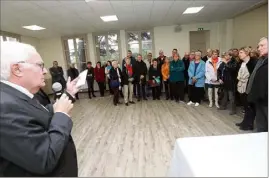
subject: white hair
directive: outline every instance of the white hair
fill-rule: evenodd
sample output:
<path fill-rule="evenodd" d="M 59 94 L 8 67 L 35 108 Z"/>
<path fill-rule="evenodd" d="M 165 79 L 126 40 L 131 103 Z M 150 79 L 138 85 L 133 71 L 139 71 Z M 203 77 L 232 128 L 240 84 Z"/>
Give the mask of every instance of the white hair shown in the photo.
<path fill-rule="evenodd" d="M 259 42 L 264 40 L 268 40 L 268 37 L 264 37 L 260 38 Z"/>
<path fill-rule="evenodd" d="M 32 55 L 37 53 L 36 49 L 33 46 L 26 44 L 18 42 L 10 42 L 4 41 L 6 42 L 1 42 L 1 52 L 0 50 L 1 56 L 1 80 L 8 80 L 10 76 L 11 65 L 14 64 L 21 62 L 24 62 L 29 59 Z"/>
<path fill-rule="evenodd" d="M 203 54 L 199 51 L 198 51 L 194 53 L 196 54 L 195 55 L 203 56 L 201 55 Z"/>
<path fill-rule="evenodd" d="M 112 67 L 115 63 L 115 65 L 118 64 L 118 61 L 114 60 L 112 62 Z"/>

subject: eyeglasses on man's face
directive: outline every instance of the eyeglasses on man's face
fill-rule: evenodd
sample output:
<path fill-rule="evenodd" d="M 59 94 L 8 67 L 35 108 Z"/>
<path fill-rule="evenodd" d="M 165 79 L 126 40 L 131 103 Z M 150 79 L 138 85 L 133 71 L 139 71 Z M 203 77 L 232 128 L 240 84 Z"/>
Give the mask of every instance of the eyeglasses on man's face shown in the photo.
<path fill-rule="evenodd" d="M 44 63 L 31 63 L 23 61 L 19 62 L 20 63 L 25 63 L 37 66 L 41 68 L 43 72 L 44 68 Z"/>

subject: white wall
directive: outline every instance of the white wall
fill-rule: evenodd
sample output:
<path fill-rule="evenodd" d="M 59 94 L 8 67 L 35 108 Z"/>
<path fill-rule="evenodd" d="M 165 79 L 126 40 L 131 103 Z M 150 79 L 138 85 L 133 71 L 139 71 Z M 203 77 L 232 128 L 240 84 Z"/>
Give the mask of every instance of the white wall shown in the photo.
<path fill-rule="evenodd" d="M 260 38 L 264 36 L 268 36 L 268 4 L 267 4 L 258 8 L 246 13 L 234 18 L 234 32 L 233 30 L 234 37 L 234 41 L 233 46 L 239 48 L 246 45 L 249 45 L 253 47 L 256 47 L 258 42 Z"/>
<path fill-rule="evenodd" d="M 189 38 L 189 32 L 192 31 L 197 31 L 199 27 L 205 30 L 209 30 L 210 32 L 209 37 L 210 35 L 210 40 L 209 45 L 207 42 L 207 46 L 214 49 L 219 49 L 222 51 L 226 50 L 231 47 L 232 47 L 230 42 L 232 37 L 224 32 L 227 30 L 230 32 L 233 28 L 231 24 L 232 19 L 231 19 L 220 22 L 208 23 L 191 24 L 187 25 L 181 25 L 182 29 L 179 33 L 174 31 L 175 26 L 165 26 L 155 27 L 154 30 L 155 51 L 155 55 L 158 56 L 158 51 L 162 48 L 166 56 L 171 56 L 172 49 L 175 48 L 179 49 L 179 52 L 181 56 L 183 56 L 185 52 L 191 51 L 190 47 Z M 228 41 L 227 43 L 225 42 Z"/>
<path fill-rule="evenodd" d="M 59 36 L 58 38 L 44 39 L 40 40 L 39 47 L 39 52 L 45 64 L 45 66 L 48 70 L 53 65 L 53 61 L 58 61 L 58 64 L 63 67 L 64 72 L 66 72 L 67 67 L 66 67 L 67 65 L 65 61 L 63 51 L 61 39 Z M 47 78 L 51 77 L 49 73 L 47 76 Z"/>
<path fill-rule="evenodd" d="M 21 36 L 21 42 L 24 43 L 29 44 L 35 47 L 37 51 L 39 50 L 39 46 L 40 40 L 37 38 L 25 36 Z"/>

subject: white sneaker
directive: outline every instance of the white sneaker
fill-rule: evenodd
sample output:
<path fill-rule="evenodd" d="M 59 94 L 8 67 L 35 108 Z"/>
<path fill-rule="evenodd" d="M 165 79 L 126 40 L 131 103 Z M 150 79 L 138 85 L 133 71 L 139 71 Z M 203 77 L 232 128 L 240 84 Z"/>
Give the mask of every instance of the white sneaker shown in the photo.
<path fill-rule="evenodd" d="M 195 104 L 191 101 L 190 101 L 186 104 L 189 105 L 189 106 L 193 104 Z"/>
<path fill-rule="evenodd" d="M 216 101 L 215 105 L 217 109 L 218 108 L 219 110 L 220 107 L 218 103 Z"/>
<path fill-rule="evenodd" d="M 212 108 L 213 107 L 213 103 L 211 102 L 210 101 L 209 107 Z"/>
<path fill-rule="evenodd" d="M 199 106 L 199 103 L 195 103 L 194 107 L 195 105 L 196 107 Z"/>

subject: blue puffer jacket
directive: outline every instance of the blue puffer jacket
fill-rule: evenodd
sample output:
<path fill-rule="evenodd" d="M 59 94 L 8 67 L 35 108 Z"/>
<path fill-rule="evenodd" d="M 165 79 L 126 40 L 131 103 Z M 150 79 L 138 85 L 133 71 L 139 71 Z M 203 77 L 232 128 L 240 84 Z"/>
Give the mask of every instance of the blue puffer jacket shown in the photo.
<path fill-rule="evenodd" d="M 189 81 L 189 85 L 192 85 L 192 77 L 194 77 L 198 80 L 197 81 L 195 84 L 196 87 L 204 87 L 205 83 L 205 62 L 202 60 L 200 60 L 199 65 L 198 65 L 195 73 L 195 63 L 193 60 L 190 64 L 188 69 Z"/>

